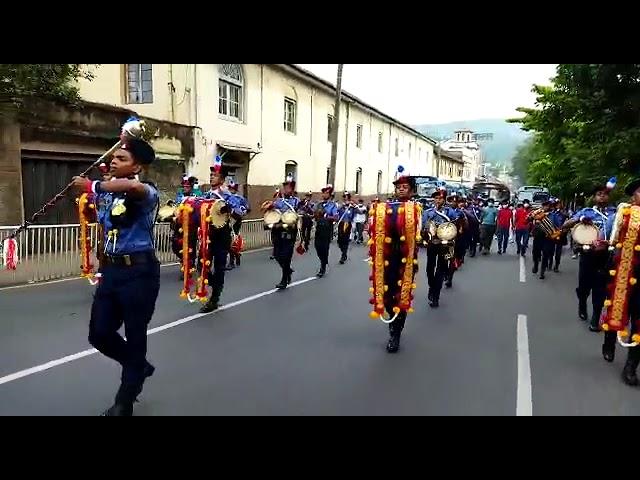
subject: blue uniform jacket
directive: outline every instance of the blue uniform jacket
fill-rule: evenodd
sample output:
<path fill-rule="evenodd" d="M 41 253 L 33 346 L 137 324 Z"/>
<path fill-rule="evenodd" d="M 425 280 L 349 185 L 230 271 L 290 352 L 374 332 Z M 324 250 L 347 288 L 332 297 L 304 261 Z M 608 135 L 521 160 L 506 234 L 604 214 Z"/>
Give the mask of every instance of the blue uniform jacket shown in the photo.
<path fill-rule="evenodd" d="M 245 216 L 248 210 L 246 200 L 242 196 L 233 194 L 218 189 L 216 190 L 211 190 L 204 194 L 203 198 L 211 200 L 212 199 L 219 199 L 224 200 L 227 204 L 230 210 L 233 214 L 241 216 Z"/>
<path fill-rule="evenodd" d="M 456 209 L 446 206 L 439 210 L 434 207 L 426 210 L 423 213 L 422 222 L 425 227 L 430 220 L 437 225 L 448 222 L 454 222 L 460 216 L 460 212 Z M 448 217 L 448 220 L 444 217 Z"/>
<path fill-rule="evenodd" d="M 614 219 L 616 214 L 616 208 L 611 206 L 601 211 L 594 207 L 583 208 L 574 214 L 571 220 L 579 220 L 583 217 L 592 221 L 594 226 L 596 226 L 600 231 L 600 239 L 609 239 L 612 232 Z"/>
<path fill-rule="evenodd" d="M 282 213 L 284 213 L 288 211 L 292 211 L 297 212 L 300 201 L 297 197 L 293 197 L 286 198 L 278 197 L 274 202 L 274 208 Z"/>
<path fill-rule="evenodd" d="M 159 203 L 159 197 L 157 189 L 153 185 L 145 183 L 146 196 L 139 200 L 133 199 L 122 193 L 97 192 L 97 204 L 100 206 L 98 210 L 98 222 L 104 226 L 104 252 L 109 255 L 124 255 L 154 251 L 154 245 L 153 230 L 157 208 Z"/>

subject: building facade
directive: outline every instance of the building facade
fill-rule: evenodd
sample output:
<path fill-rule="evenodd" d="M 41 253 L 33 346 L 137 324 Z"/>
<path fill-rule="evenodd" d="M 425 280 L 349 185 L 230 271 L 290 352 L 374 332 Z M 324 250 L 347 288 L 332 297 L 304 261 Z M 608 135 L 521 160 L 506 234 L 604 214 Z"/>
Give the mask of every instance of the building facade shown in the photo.
<path fill-rule="evenodd" d="M 482 176 L 482 154 L 481 149 L 475 138 L 474 131 L 467 129 L 456 130 L 453 139 L 447 140 L 440 143 L 439 147 L 443 150 L 448 152 L 461 154 L 464 165 L 462 175 L 462 183 L 467 186 L 471 187 L 478 177 Z"/>
<path fill-rule="evenodd" d="M 327 182 L 332 147 L 330 133 L 334 119 L 335 89 L 333 85 L 294 65 L 288 64 L 106 64 L 97 68 L 93 82 L 80 81 L 80 91 L 83 99 L 131 109 L 146 117 L 194 127 L 194 154 L 185 171 L 198 177 L 203 185 L 208 183 L 209 167 L 216 154 L 222 156 L 227 175 L 240 184 L 253 206 L 259 205 L 291 172 L 298 180 L 298 190 L 318 192 Z M 338 151 L 335 186 L 337 190 L 347 190 L 362 196 L 391 193 L 395 172 L 400 164 L 413 175 L 434 175 L 436 168 L 433 140 L 351 95 L 343 91 L 338 132 Z"/>

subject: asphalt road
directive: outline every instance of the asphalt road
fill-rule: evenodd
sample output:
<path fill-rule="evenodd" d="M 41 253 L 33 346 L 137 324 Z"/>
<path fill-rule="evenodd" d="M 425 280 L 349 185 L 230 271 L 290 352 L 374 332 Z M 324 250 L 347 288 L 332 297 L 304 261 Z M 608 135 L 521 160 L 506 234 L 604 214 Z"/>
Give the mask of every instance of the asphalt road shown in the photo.
<path fill-rule="evenodd" d="M 426 303 L 426 260 L 422 260 L 415 314 L 409 316 L 398 355 L 386 354 L 387 326 L 369 319 L 368 269 L 365 247 L 353 246 L 349 264 L 338 266 L 338 249 L 332 245 L 332 264 L 327 278 L 315 279 L 317 260 L 313 253 L 295 259 L 294 286 L 283 292 L 272 291 L 279 278 L 277 265 L 268 259 L 269 252 L 246 254 L 241 268 L 228 273 L 222 310 L 205 316 L 197 315 L 198 306 L 180 300 L 177 267 L 163 268 L 160 292 L 149 341 L 149 358 L 158 371 L 147 383 L 134 415 L 517 415 L 640 415 L 637 391 L 622 384 L 619 376 L 625 356 L 621 348 L 613 365 L 605 363 L 600 354 L 601 335 L 588 332 L 586 324 L 578 320 L 575 293 L 577 263 L 566 250 L 560 272 L 540 281 L 530 273 L 529 258 L 523 273 L 516 252 L 469 259 L 456 276 L 453 289 L 443 291 L 440 308 L 432 311 Z M 91 350 L 86 338 L 92 288 L 83 280 L 0 290 L 0 415 L 96 415 L 110 405 L 118 385 L 119 366 Z"/>

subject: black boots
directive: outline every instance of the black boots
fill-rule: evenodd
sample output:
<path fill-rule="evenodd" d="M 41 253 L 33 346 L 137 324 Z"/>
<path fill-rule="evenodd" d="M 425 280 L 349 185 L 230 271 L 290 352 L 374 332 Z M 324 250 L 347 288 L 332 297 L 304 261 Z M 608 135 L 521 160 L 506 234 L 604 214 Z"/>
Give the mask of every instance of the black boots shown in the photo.
<path fill-rule="evenodd" d="M 596 333 L 601 331 L 599 324 L 600 322 L 600 315 L 601 311 L 594 309 L 590 323 L 589 328 L 590 331 Z"/>
<path fill-rule="evenodd" d="M 277 289 L 282 290 L 286 289 L 289 284 L 291 283 L 293 270 L 289 269 L 288 270 L 287 272 L 283 271 L 282 278 L 279 284 L 275 285 Z"/>
<path fill-rule="evenodd" d="M 219 308 L 219 302 L 222 291 L 223 290 L 217 287 L 214 287 L 211 297 L 207 301 L 200 310 L 200 313 L 209 313 L 214 311 Z"/>
<path fill-rule="evenodd" d="M 602 354 L 605 361 L 609 362 L 613 362 L 615 358 L 615 354 L 617 333 L 615 332 L 605 332 L 604 337 L 604 341 L 602 347 Z"/>
<path fill-rule="evenodd" d="M 401 330 L 400 330 L 394 325 L 395 321 L 389 325 L 390 337 L 386 347 L 388 353 L 394 353 L 398 352 L 400 345 Z"/>
<path fill-rule="evenodd" d="M 579 317 L 582 321 L 586 321 L 588 318 L 587 307 L 587 303 L 586 299 L 579 299 Z"/>
<path fill-rule="evenodd" d="M 429 289 L 428 298 L 428 302 L 430 307 L 433 308 L 438 308 L 439 306 L 439 295 L 437 296 L 433 293 L 431 289 Z"/>
<path fill-rule="evenodd" d="M 533 274 L 537 274 L 539 269 L 539 264 L 538 262 L 534 262 L 534 265 L 532 271 Z"/>
<path fill-rule="evenodd" d="M 321 278 L 325 276 L 326 274 L 326 265 L 322 264 L 324 265 L 321 265 L 320 269 L 316 275 L 317 278 Z"/>
<path fill-rule="evenodd" d="M 347 259 L 347 254 L 343 252 L 341 258 L 339 262 L 341 265 L 345 264 L 348 258 Z"/>

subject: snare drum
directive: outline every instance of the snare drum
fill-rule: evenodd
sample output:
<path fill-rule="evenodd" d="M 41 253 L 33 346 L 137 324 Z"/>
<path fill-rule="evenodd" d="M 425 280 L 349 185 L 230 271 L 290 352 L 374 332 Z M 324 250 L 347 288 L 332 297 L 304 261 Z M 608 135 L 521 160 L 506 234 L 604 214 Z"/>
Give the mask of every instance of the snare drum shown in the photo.
<path fill-rule="evenodd" d="M 599 230 L 596 226 L 580 223 L 572 229 L 571 233 L 574 243 L 578 250 L 586 251 L 591 250 L 594 242 L 598 240 L 599 236 Z"/>

